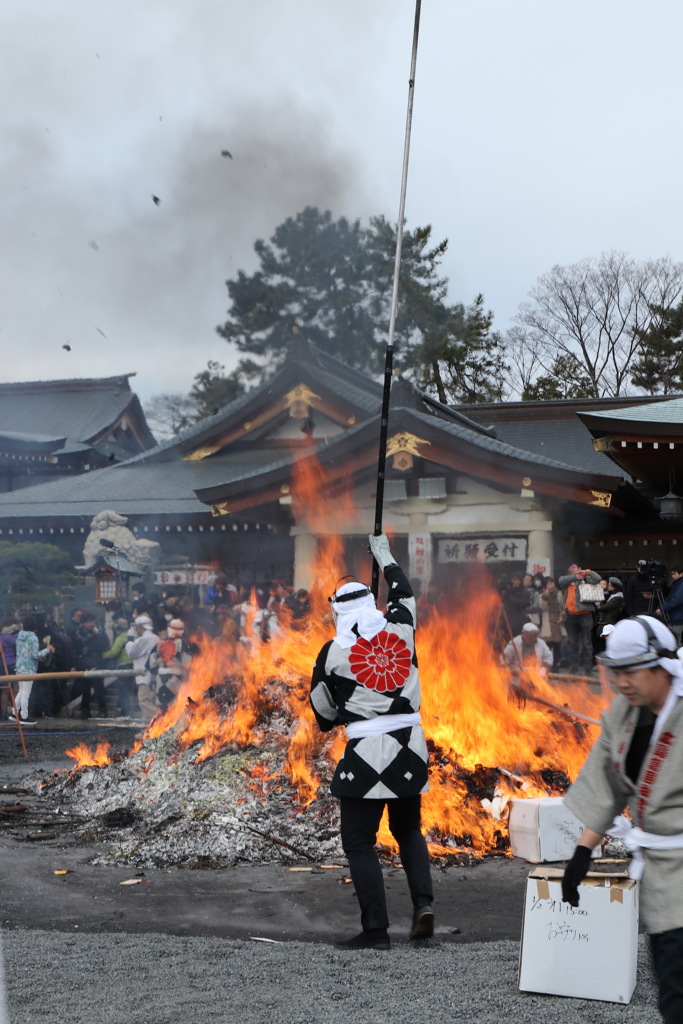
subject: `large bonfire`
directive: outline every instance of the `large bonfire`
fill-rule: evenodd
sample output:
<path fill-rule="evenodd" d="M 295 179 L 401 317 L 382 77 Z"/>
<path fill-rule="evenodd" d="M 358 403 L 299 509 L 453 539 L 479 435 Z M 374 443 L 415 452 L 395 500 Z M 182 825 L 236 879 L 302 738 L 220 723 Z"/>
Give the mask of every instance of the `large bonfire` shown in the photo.
<path fill-rule="evenodd" d="M 343 729 L 324 736 L 318 732 L 308 701 L 311 670 L 318 651 L 333 633 L 326 598 L 345 569 L 338 535 L 321 542 L 310 594 L 311 612 L 305 623 L 282 621 L 282 629 L 266 643 L 253 636 L 236 647 L 217 641 L 203 642 L 175 703 L 151 724 L 128 754 L 112 756 L 104 743 L 93 751 L 82 745 L 67 752 L 77 762 L 73 772 L 50 780 L 54 794 L 71 811 L 80 811 L 116 831 L 110 857 L 136 864 L 225 864 L 278 859 L 324 861 L 340 857 L 335 801 L 328 795 L 328 783 L 344 742 Z M 500 602 L 495 590 L 480 586 L 457 608 L 435 612 L 418 628 L 417 645 L 423 691 L 422 722 L 431 752 L 430 790 L 423 800 L 423 823 L 432 854 L 447 863 L 507 850 L 506 807 L 511 797 L 559 794 L 577 774 L 598 730 L 579 716 L 597 719 L 605 701 L 582 681 L 565 686 L 536 675 L 525 683 L 526 696 L 513 689 L 494 644 Z M 321 493 L 307 478 L 299 484 L 299 514 L 305 513 L 308 494 Z M 387 829 L 379 837 L 389 856 L 395 851 Z M 550 706 L 563 704 L 580 714 L 574 717 Z"/>

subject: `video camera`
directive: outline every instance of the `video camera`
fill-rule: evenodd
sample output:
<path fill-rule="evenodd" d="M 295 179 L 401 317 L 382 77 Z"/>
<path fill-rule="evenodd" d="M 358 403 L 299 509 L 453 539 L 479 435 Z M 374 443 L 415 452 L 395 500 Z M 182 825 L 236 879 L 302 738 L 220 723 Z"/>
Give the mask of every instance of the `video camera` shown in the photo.
<path fill-rule="evenodd" d="M 652 588 L 656 590 L 660 590 L 664 589 L 667 579 L 667 570 L 664 563 L 654 559 L 649 559 L 641 568 L 641 572 L 647 577 Z"/>

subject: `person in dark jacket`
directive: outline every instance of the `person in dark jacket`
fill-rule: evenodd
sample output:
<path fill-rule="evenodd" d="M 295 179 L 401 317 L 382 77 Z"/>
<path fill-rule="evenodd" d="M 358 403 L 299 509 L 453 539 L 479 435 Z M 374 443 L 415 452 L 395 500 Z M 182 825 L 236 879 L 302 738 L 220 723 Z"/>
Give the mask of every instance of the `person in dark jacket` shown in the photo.
<path fill-rule="evenodd" d="M 73 667 L 73 656 L 71 642 L 67 634 L 63 632 L 52 616 L 48 615 L 40 629 L 40 637 L 44 644 L 49 644 L 52 649 L 50 655 L 39 663 L 38 671 L 43 675 L 47 673 L 67 672 Z M 61 707 L 68 702 L 67 688 L 65 680 L 51 679 L 42 679 L 40 675 L 34 682 L 31 698 L 31 716 L 53 718 L 58 715 Z"/>
<path fill-rule="evenodd" d="M 522 632 L 523 625 L 531 621 L 528 613 L 531 601 L 529 593 L 523 585 L 523 581 L 521 575 L 513 574 L 502 593 L 503 607 L 506 619 L 506 625 L 509 629 L 508 641 Z"/>
<path fill-rule="evenodd" d="M 657 616 L 668 619 L 669 627 L 674 635 L 680 647 L 683 630 L 683 565 L 672 566 L 671 573 L 672 584 L 666 599 L 661 608 L 656 611 Z"/>
<path fill-rule="evenodd" d="M 622 581 L 616 577 L 609 577 L 606 587 L 604 603 L 597 608 L 594 630 L 593 648 L 596 655 L 600 654 L 605 648 L 604 626 L 613 626 L 625 616 L 625 602 Z"/>
<path fill-rule="evenodd" d="M 103 668 L 103 654 L 109 647 L 108 638 L 93 612 L 87 610 L 82 613 L 80 624 L 75 636 L 73 645 L 76 668 L 81 671 Z M 90 677 L 81 679 L 79 689 L 81 694 L 80 715 L 82 719 L 90 719 L 91 691 L 98 701 L 100 717 L 107 717 L 107 711 L 104 681 L 102 677 Z"/>
<path fill-rule="evenodd" d="M 0 663 L 3 675 L 15 675 L 16 651 L 17 635 L 21 628 L 12 615 L 3 617 L 0 633 Z M 11 683 L 7 682 L 0 687 L 0 719 L 6 720 L 8 716 L 8 706 L 10 702 L 10 691 Z"/>
<path fill-rule="evenodd" d="M 642 559 L 637 562 L 636 571 L 628 578 L 624 593 L 627 615 L 631 617 L 644 614 L 649 615 L 657 613 L 658 602 L 656 588 L 648 571 L 648 562 Z"/>

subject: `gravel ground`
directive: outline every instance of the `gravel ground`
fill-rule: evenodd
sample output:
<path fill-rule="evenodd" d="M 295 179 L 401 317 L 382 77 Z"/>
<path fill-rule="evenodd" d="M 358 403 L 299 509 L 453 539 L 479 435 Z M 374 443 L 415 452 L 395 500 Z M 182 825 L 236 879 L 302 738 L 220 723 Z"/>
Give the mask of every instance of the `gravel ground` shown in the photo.
<path fill-rule="evenodd" d="M 436 1021 L 491 1024 L 552 1021 L 556 1024 L 631 1022 L 638 1024 L 661 1024 L 644 939 L 639 982 L 629 1006 L 518 992 L 516 978 L 519 944 L 511 941 L 413 949 L 404 944 L 387 953 L 368 951 L 348 953 L 317 943 L 269 943 L 155 935 L 82 935 L 18 930 L 4 933 L 4 947 L 10 1024 L 125 1024 L 139 1020 L 147 1024 L 235 1024 L 397 1024 L 432 1024 Z"/>
<path fill-rule="evenodd" d="M 395 942 L 391 952 L 342 952 L 320 941 L 267 942 L 202 935 L 187 936 L 157 932 L 78 931 L 87 924 L 85 911 L 81 925 L 68 924 L 61 929 L 7 927 L 2 934 L 7 1010 L 3 1013 L 0 977 L 0 1024 L 176 1024 L 348 1024 L 428 1024 L 458 1022 L 489 1024 L 623 1022 L 630 1024 L 661 1024 L 647 943 L 641 938 L 638 985 L 629 1006 L 519 992 L 517 982 L 519 943 L 510 939 L 488 942 L 468 941 L 466 927 L 460 941 L 435 939 L 423 948 L 412 948 L 405 939 Z M 25 762 L 15 734 L 0 730 L 0 783 L 17 782 L 35 768 L 50 770 L 72 764 L 62 753 L 77 731 L 89 745 L 95 739 L 93 725 L 58 721 L 43 724 L 27 739 L 30 761 Z M 470 871 L 469 889 L 479 876 L 515 875 L 507 863 Z M 20 848 L 5 845 L 5 881 L 16 874 Z M 133 730 L 118 727 L 105 734 L 116 746 L 128 746 Z M 501 916 L 500 901 L 481 904 L 479 914 L 491 921 Z M 27 885 L 36 864 L 24 854 L 29 870 Z M 53 851 L 49 850 L 47 875 L 51 875 Z M 453 889 L 462 875 L 457 872 L 451 875 Z M 9 902 L 5 901 L 4 921 L 8 920 Z"/>

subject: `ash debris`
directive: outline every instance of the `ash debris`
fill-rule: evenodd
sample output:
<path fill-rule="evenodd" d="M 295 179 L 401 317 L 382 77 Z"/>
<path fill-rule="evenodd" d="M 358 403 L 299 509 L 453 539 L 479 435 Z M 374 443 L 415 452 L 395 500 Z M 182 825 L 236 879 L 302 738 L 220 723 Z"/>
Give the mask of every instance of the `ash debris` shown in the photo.
<path fill-rule="evenodd" d="M 173 731 L 154 739 L 148 739 L 131 755 L 117 755 L 110 764 L 100 767 L 86 767 L 56 776 L 40 772 L 29 777 L 23 785 L 46 798 L 60 814 L 82 815 L 86 822 L 80 827 L 84 838 L 101 840 L 107 848 L 91 862 L 95 864 L 124 864 L 140 867 L 227 867 L 240 863 L 319 863 L 343 857 L 339 839 L 337 801 L 323 792 L 308 808 L 303 808 L 285 772 L 285 753 L 250 747 L 236 752 L 224 752 L 199 763 L 195 746 L 178 752 Z"/>

